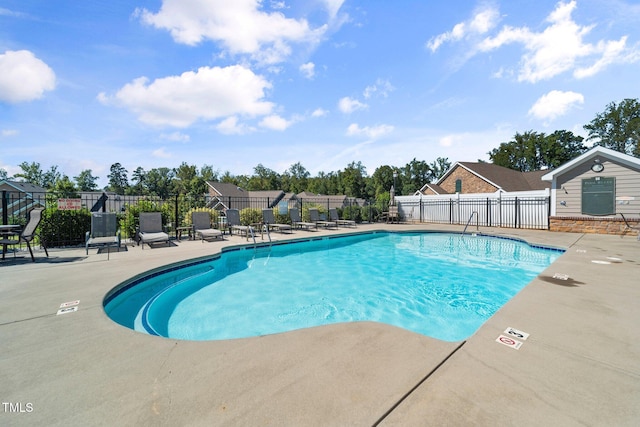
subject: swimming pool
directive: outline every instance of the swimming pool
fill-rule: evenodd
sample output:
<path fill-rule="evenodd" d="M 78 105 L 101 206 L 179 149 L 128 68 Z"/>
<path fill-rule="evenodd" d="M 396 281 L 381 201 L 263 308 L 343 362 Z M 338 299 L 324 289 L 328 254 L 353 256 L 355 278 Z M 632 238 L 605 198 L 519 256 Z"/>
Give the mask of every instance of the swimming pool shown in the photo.
<path fill-rule="evenodd" d="M 214 340 L 251 337 L 340 322 L 369 321 L 385 323 L 446 341 L 458 341 L 468 338 L 492 315 L 562 253 L 559 249 L 536 247 L 521 241 L 501 238 L 443 233 L 372 232 L 340 237 L 327 237 L 270 246 L 237 248 L 222 253 L 218 256 L 169 267 L 125 282 L 109 293 L 105 299 L 105 311 L 116 322 L 138 331 L 177 339 Z"/>

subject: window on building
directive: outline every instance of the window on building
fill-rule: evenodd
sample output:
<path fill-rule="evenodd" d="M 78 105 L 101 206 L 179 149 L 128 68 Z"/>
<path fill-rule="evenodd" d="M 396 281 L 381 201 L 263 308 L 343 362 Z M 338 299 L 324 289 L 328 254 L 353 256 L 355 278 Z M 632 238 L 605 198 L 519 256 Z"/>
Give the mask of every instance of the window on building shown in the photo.
<path fill-rule="evenodd" d="M 455 192 L 457 193 L 461 193 L 462 191 L 462 181 L 461 179 L 457 179 L 455 182 Z"/>

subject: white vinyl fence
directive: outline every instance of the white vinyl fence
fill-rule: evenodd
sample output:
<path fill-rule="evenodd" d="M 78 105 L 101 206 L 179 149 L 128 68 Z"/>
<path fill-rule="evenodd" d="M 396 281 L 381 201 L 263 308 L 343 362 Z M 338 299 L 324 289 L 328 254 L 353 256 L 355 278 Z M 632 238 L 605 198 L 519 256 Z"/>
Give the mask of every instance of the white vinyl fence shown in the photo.
<path fill-rule="evenodd" d="M 523 192 L 484 194 L 464 194 L 429 196 L 395 196 L 401 218 L 407 221 L 435 223 L 458 224 L 464 225 L 468 223 L 473 226 L 518 228 L 535 229 L 549 229 L 550 201 L 550 195 L 548 191 L 531 191 Z"/>

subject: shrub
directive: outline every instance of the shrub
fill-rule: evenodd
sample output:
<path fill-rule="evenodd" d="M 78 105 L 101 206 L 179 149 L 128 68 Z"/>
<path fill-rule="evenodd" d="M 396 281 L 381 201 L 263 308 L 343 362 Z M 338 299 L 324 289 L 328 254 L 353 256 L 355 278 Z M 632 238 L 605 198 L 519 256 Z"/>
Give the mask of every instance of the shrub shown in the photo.
<path fill-rule="evenodd" d="M 91 214 L 87 209 L 75 210 L 58 210 L 57 207 L 49 207 L 43 213 L 42 221 L 39 226 L 42 243 L 47 247 L 75 245 L 81 244 L 85 242 L 85 233 L 90 230 L 91 224 Z"/>
<path fill-rule="evenodd" d="M 343 219 L 353 220 L 357 222 L 362 222 L 362 215 L 361 208 L 362 207 L 358 206 L 353 205 L 355 206 L 347 206 L 342 209 L 341 216 L 342 220 Z"/>
<path fill-rule="evenodd" d="M 263 222 L 262 221 L 262 210 L 257 208 L 245 208 L 240 211 L 240 220 L 243 225 L 249 225 Z"/>

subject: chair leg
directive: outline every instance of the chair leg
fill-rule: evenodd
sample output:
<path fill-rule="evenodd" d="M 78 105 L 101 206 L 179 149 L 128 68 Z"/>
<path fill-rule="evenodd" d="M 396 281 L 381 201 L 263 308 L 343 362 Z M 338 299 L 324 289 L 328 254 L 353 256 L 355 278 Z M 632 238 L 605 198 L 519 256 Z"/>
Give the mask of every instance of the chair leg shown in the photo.
<path fill-rule="evenodd" d="M 33 254 L 32 249 L 29 242 L 27 241 L 26 243 L 30 253 L 32 260 L 32 262 L 35 262 L 35 258 Z"/>

